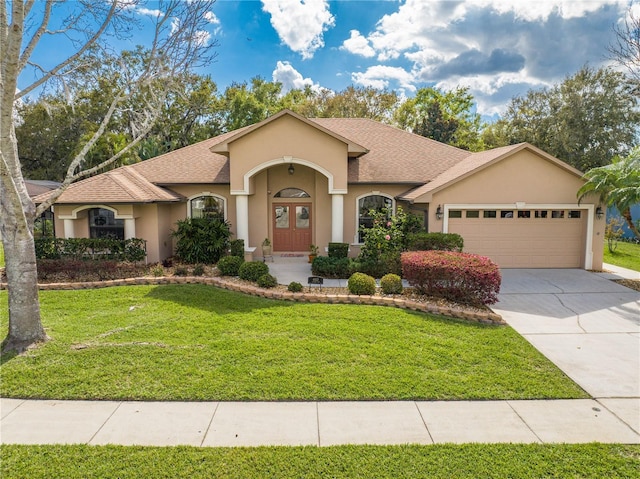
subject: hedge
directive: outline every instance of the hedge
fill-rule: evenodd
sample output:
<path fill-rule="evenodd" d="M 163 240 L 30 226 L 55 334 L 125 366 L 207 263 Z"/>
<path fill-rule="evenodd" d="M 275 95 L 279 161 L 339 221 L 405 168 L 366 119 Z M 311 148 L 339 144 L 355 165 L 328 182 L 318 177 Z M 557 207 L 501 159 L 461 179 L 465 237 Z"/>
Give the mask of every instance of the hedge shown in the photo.
<path fill-rule="evenodd" d="M 501 277 L 499 267 L 488 258 L 478 255 L 449 251 L 417 251 L 402 253 L 401 258 L 403 277 L 413 286 L 422 293 L 440 297 L 456 302 L 472 304 L 492 304 L 498 301 L 497 295 L 500 289 Z"/>
<path fill-rule="evenodd" d="M 328 256 L 332 258 L 348 258 L 349 244 L 347 243 L 330 242 L 328 245 Z"/>
<path fill-rule="evenodd" d="M 50 237 L 35 238 L 36 259 L 84 259 L 109 260 L 135 262 L 144 260 L 146 256 L 146 241 L 139 238 L 134 238 L 123 240 L 108 238 L 71 238 L 67 239 Z"/>
<path fill-rule="evenodd" d="M 351 272 L 350 269 L 350 261 L 347 257 L 342 258 L 325 256 L 317 256 L 312 263 L 312 273 L 317 276 L 321 276 L 327 278 L 348 278 Z"/>
<path fill-rule="evenodd" d="M 463 249 L 464 242 L 462 237 L 455 233 L 426 233 L 415 233 L 408 235 L 407 242 L 407 250 L 412 251 L 440 250 L 447 251 L 456 251 L 461 252 Z"/>

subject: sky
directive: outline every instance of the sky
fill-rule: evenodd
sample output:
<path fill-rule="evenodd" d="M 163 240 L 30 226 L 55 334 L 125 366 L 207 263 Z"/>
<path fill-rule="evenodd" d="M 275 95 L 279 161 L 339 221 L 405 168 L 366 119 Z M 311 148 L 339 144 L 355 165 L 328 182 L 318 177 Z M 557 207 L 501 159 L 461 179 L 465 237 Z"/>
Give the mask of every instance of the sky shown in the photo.
<path fill-rule="evenodd" d="M 613 27 L 623 21 L 630 9 L 640 16 L 640 0 L 338 0 L 217 0 L 209 14 L 210 23 L 206 38 L 216 45 L 217 60 L 199 72 L 211 75 L 221 91 L 233 82 L 247 82 L 257 76 L 282 83 L 284 91 L 308 86 L 339 91 L 351 85 L 393 90 L 409 98 L 420 88 L 433 86 L 446 90 L 467 86 L 476 100 L 478 113 L 490 117 L 503 111 L 512 97 L 558 83 L 587 64 L 596 68 L 610 63 L 606 47 L 614 40 Z M 152 4 L 147 8 L 138 10 L 140 16 L 153 16 Z"/>

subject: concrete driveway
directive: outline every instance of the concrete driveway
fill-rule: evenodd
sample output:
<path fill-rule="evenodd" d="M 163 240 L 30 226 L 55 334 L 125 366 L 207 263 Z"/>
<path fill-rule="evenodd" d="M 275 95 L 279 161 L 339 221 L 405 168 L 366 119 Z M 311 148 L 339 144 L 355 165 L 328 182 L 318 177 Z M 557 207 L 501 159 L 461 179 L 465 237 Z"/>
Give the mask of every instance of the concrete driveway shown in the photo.
<path fill-rule="evenodd" d="M 613 404 L 617 398 L 636 398 L 634 410 L 629 412 L 640 420 L 640 293 L 610 281 L 607 276 L 576 269 L 511 269 L 502 271 L 503 278 L 499 301 L 492 309 L 501 315 L 509 324 L 594 398 L 608 399 Z"/>

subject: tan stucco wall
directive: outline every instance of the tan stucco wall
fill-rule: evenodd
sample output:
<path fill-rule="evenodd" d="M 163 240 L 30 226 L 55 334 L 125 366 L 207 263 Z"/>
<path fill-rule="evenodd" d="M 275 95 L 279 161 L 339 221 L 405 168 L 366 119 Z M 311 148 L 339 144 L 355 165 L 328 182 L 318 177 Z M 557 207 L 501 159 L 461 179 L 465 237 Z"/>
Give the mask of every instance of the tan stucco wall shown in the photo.
<path fill-rule="evenodd" d="M 294 165 L 299 160 L 312 163 L 328 171 L 333 177 L 333 188 L 338 189 L 347 189 L 347 168 L 348 148 L 347 144 L 293 117 L 286 115 L 268 123 L 250 134 L 232 142 L 229 146 L 231 185 L 231 191 L 244 191 L 244 175 L 253 169 L 266 162 L 277 160 L 288 166 L 290 162 L 283 159 L 290 156 Z M 250 193 L 254 193 L 252 184 Z"/>
<path fill-rule="evenodd" d="M 443 221 L 436 219 L 435 214 L 438 205 L 457 204 L 514 204 L 521 201 L 525 206 L 536 204 L 565 204 L 577 205 L 576 193 L 583 183 L 579 177 L 561 168 L 547 159 L 543 158 L 528 150 L 523 150 L 434 194 L 430 197 L 420 198 L 421 201 L 430 200 L 429 217 L 429 231 L 442 231 Z M 599 269 L 602 265 L 602 261 L 605 221 L 595 219 L 592 238 L 593 243 L 593 269 Z M 582 205 L 598 204 L 591 199 L 582 202 Z"/>

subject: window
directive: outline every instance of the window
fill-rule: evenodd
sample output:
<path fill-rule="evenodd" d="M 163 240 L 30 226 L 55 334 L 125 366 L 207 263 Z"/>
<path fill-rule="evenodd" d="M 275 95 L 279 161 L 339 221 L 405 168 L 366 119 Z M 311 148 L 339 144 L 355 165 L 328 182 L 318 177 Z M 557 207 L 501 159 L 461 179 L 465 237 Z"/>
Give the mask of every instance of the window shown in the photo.
<path fill-rule="evenodd" d="M 577 219 L 581 218 L 581 211 L 579 210 L 570 210 L 568 214 L 568 218 Z"/>
<path fill-rule="evenodd" d="M 501 216 L 501 218 L 513 218 L 513 211 L 511 210 L 504 210 L 500 212 Z"/>
<path fill-rule="evenodd" d="M 210 195 L 203 195 L 191 199 L 189 202 L 190 208 L 190 216 L 193 218 L 216 218 L 224 221 L 225 217 L 225 200 L 221 197 Z"/>
<path fill-rule="evenodd" d="M 497 211 L 495 210 L 484 210 L 483 213 L 483 217 L 486 218 L 496 218 L 497 216 Z"/>
<path fill-rule="evenodd" d="M 565 213 L 564 210 L 552 210 L 552 215 L 551 217 L 556 219 L 563 218 Z"/>
<path fill-rule="evenodd" d="M 531 216 L 531 211 L 527 210 L 520 210 L 522 211 L 518 211 L 517 217 L 520 218 L 530 218 Z"/>
<path fill-rule="evenodd" d="M 535 213 L 535 218 L 547 218 L 548 216 L 548 211 L 546 210 L 536 210 Z"/>
<path fill-rule="evenodd" d="M 449 218 L 462 218 L 462 211 L 460 210 L 450 210 L 449 213 Z"/>
<path fill-rule="evenodd" d="M 274 195 L 275 198 L 309 198 L 310 196 L 306 191 L 296 188 L 286 188 L 281 190 Z"/>
<path fill-rule="evenodd" d="M 371 210 L 378 212 L 386 212 L 388 218 L 390 218 L 393 213 L 393 199 L 389 197 L 377 194 L 373 194 L 358 199 L 358 243 L 364 243 L 364 235 L 361 229 L 364 228 L 371 228 L 373 225 L 373 219 L 370 215 Z"/>
<path fill-rule="evenodd" d="M 479 210 L 467 210 L 466 213 L 466 218 L 479 218 Z"/>
<path fill-rule="evenodd" d="M 89 211 L 88 217 L 89 219 L 89 232 L 91 238 L 111 238 L 124 240 L 124 220 L 120 219 L 116 219 L 113 211 L 103 208 L 94 208 Z"/>

